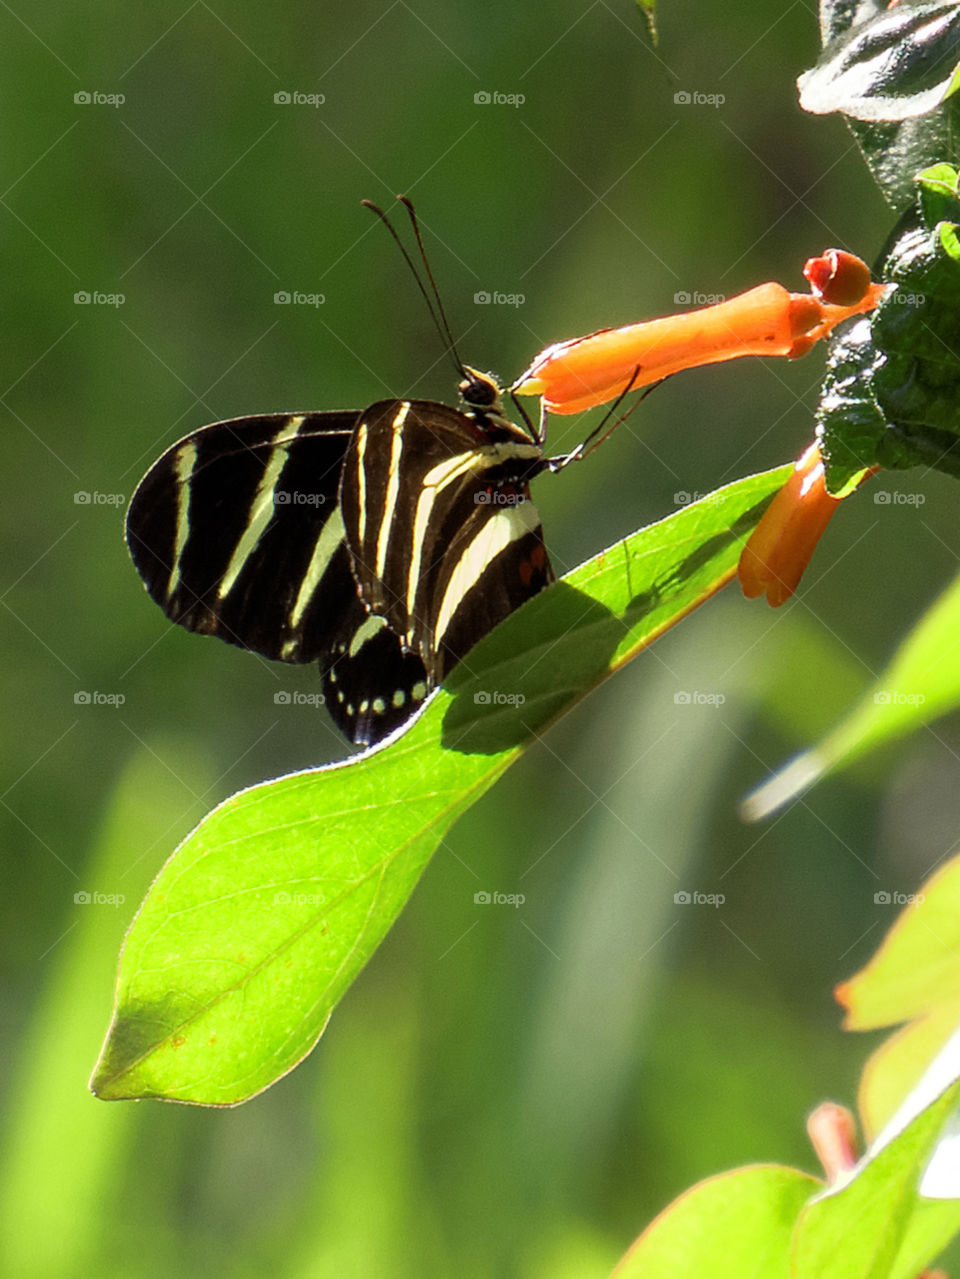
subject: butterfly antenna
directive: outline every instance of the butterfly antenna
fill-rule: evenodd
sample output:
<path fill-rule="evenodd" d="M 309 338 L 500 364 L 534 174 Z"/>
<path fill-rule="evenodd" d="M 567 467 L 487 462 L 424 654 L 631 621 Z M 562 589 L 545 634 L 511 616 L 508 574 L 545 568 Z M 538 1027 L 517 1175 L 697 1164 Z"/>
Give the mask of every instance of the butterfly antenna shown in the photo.
<path fill-rule="evenodd" d="M 423 245 L 412 204 L 406 196 L 398 196 L 408 210 L 433 296 L 428 291 L 414 261 L 387 215 L 379 206 L 364 198 L 361 203 L 379 217 L 390 233 L 408 266 L 425 301 L 432 320 L 442 340 L 452 353 L 458 372 L 463 376 L 467 375 L 458 352 Z"/>
<path fill-rule="evenodd" d="M 397 198 L 405 207 L 409 216 L 427 277 L 429 281 L 447 340 L 459 368 L 464 372 L 464 367 L 458 353 L 453 335 L 431 267 L 423 242 L 419 225 L 419 221 L 412 202 L 407 196 L 400 194 Z"/>

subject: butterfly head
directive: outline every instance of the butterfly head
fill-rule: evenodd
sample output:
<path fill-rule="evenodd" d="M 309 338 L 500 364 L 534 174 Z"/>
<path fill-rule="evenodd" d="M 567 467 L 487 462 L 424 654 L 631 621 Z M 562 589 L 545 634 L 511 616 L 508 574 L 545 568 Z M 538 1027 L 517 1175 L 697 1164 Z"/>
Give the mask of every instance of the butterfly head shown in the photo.
<path fill-rule="evenodd" d="M 458 386 L 459 394 L 466 408 L 476 410 L 482 413 L 498 413 L 502 410 L 501 389 L 496 379 L 469 366 L 463 366 L 463 377 Z"/>

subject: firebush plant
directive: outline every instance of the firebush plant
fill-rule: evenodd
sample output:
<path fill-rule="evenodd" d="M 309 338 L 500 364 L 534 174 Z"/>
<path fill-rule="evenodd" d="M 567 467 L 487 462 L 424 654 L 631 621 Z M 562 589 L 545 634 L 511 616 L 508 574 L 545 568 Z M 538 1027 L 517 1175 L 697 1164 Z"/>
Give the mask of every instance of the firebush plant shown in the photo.
<path fill-rule="evenodd" d="M 380 748 L 342 763 L 269 781 L 233 796 L 208 815 L 168 860 L 136 914 L 122 951 L 113 1020 L 90 1086 L 101 1099 L 159 1098 L 209 1105 L 233 1105 L 251 1098 L 294 1067 L 317 1044 L 334 1008 L 392 925 L 445 833 L 553 721 L 741 572 L 748 593 L 780 598 L 776 585 L 800 575 L 825 521 L 881 469 L 932 468 L 960 478 L 960 105 L 960 5 L 939 0 L 886 7 L 872 0 L 832 0 L 821 5 L 822 56 L 798 82 L 805 111 L 843 114 L 892 213 L 888 242 L 872 267 L 877 303 L 832 331 L 812 444 L 800 463 L 741 479 L 635 533 L 575 570 L 516 612 L 479 644 L 404 732 Z M 693 1187 L 648 1226 L 614 1272 L 623 1279 L 689 1275 L 915 1279 L 960 1228 L 960 1175 L 949 1143 L 960 1083 L 960 858 L 946 865 L 913 895 L 869 964 L 836 988 L 851 1031 L 901 1026 L 865 1063 L 858 1118 L 828 1103 L 814 1108 L 809 1127 L 822 1177 L 769 1163 L 728 1172 Z M 828 772 L 960 705 L 960 662 L 945 660 L 960 633 L 960 577 L 906 637 L 873 691 L 821 742 L 749 798 L 746 815 L 759 819 Z M 491 687 L 514 690 L 512 701 L 478 696 Z"/>

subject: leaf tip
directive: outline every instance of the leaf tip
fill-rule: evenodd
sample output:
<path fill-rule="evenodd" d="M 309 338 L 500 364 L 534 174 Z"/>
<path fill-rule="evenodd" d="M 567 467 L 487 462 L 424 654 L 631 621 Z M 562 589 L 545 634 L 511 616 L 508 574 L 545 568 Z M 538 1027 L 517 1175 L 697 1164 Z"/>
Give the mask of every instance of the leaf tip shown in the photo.
<path fill-rule="evenodd" d="M 851 1010 L 852 998 L 852 983 L 849 981 L 844 981 L 836 984 L 833 991 L 834 999 L 848 1014 Z"/>
<path fill-rule="evenodd" d="M 817 751 L 809 751 L 800 756 L 748 795 L 740 804 L 740 815 L 744 821 L 751 824 L 766 818 L 800 795 L 816 781 L 824 769 L 824 762 Z"/>

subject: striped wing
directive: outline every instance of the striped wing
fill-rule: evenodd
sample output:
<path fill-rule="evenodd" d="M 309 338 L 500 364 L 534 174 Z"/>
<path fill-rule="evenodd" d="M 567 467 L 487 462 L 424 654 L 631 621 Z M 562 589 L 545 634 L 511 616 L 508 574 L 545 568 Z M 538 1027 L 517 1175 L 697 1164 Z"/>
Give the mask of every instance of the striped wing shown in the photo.
<path fill-rule="evenodd" d="M 134 493 L 127 519 L 127 546 L 149 592 L 171 620 L 192 631 L 210 634 L 273 659 L 302 663 L 323 656 L 330 644 L 331 620 L 346 610 L 356 594 L 345 551 L 337 495 L 343 460 L 357 414 L 333 412 L 239 418 L 204 427 L 175 444 L 154 464 Z"/>
<path fill-rule="evenodd" d="M 360 599 L 344 537 L 337 497 L 343 460 L 358 414 L 351 411 L 239 418 L 201 428 L 171 447 L 150 469 L 133 496 L 127 519 L 128 548 L 148 591 L 170 619 L 189 630 L 209 634 L 267 657 L 293 663 L 320 661 L 325 700 L 334 721 L 350 740 L 363 744 L 375 743 L 410 716 L 426 692 L 426 674 L 420 659 L 404 650 L 392 631 L 372 620 Z"/>
<path fill-rule="evenodd" d="M 539 516 L 529 494 L 526 478 L 537 471 L 543 452 L 520 428 L 498 429 L 495 441 L 469 415 L 430 401 L 385 401 L 361 414 L 345 456 L 340 499 L 346 538 L 362 598 L 422 661 L 432 687 L 480 638 L 552 580 L 553 574 L 542 540 Z"/>

